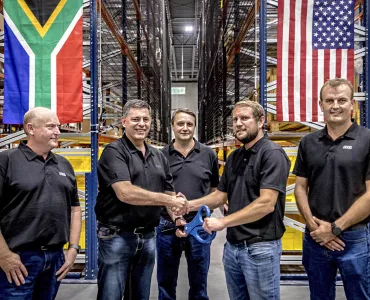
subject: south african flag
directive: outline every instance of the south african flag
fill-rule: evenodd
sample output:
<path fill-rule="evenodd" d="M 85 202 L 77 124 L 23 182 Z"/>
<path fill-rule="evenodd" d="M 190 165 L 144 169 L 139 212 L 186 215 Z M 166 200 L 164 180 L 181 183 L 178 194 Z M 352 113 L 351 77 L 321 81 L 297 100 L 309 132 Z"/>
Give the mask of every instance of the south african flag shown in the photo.
<path fill-rule="evenodd" d="M 4 29 L 5 33 L 4 50 L 4 107 L 3 124 L 22 124 L 25 112 L 32 108 L 41 106 L 49 108 L 56 112 L 62 124 L 82 121 L 82 64 L 83 54 L 82 21 L 83 4 L 81 0 L 4 0 Z"/>

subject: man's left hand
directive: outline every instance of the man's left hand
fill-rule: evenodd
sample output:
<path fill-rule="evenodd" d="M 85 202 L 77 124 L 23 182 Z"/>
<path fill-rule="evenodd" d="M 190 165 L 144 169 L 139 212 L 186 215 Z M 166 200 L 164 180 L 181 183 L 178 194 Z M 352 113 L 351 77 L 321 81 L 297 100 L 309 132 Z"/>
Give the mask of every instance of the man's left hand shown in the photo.
<path fill-rule="evenodd" d="M 58 275 L 57 281 L 60 281 L 65 278 L 65 277 L 69 271 L 73 266 L 76 258 L 77 256 L 77 250 L 73 248 L 69 248 L 65 254 L 65 262 L 62 266 L 56 273 L 57 277 Z"/>
<path fill-rule="evenodd" d="M 212 234 L 213 231 L 220 231 L 224 229 L 225 227 L 224 219 L 223 218 L 219 219 L 212 217 L 210 218 L 205 218 L 204 221 L 203 225 L 203 229 L 210 234 Z"/>
<path fill-rule="evenodd" d="M 322 246 L 327 243 L 331 241 L 335 238 L 335 236 L 332 232 L 331 223 L 321 220 L 315 217 L 313 217 L 314 221 L 318 224 L 319 227 L 315 230 L 310 233 L 311 237 L 318 243 Z"/>

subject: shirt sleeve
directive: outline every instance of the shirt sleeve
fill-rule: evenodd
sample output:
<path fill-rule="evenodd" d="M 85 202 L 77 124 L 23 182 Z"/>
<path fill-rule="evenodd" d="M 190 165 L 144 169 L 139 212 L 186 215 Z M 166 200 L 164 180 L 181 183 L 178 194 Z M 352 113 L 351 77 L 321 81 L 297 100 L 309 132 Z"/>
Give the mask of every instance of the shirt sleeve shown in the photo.
<path fill-rule="evenodd" d="M 80 206 L 79 198 L 78 196 L 78 192 L 77 183 L 75 179 L 74 184 L 72 195 L 71 207 L 72 206 Z"/>
<path fill-rule="evenodd" d="M 269 151 L 265 153 L 261 167 L 260 176 L 261 176 L 260 187 L 262 189 L 273 189 L 283 193 L 287 192 L 286 191 L 286 185 L 289 174 L 290 162 L 285 153 L 283 149 L 275 149 Z"/>
<path fill-rule="evenodd" d="M 216 155 L 212 150 L 211 154 L 212 158 L 212 164 L 211 171 L 212 169 L 211 182 L 211 187 L 214 188 L 218 186 L 219 182 L 219 170 L 218 159 Z"/>
<path fill-rule="evenodd" d="M 308 176 L 307 168 L 307 164 L 305 156 L 305 138 L 303 138 L 300 143 L 294 168 L 293 173 L 294 174 L 297 176 L 303 177 L 307 178 Z"/>
<path fill-rule="evenodd" d="M 173 177 L 170 171 L 169 163 L 167 159 L 162 152 L 163 156 L 164 165 L 165 175 L 165 191 L 170 192 L 175 192 L 175 190 L 173 184 Z"/>
<path fill-rule="evenodd" d="M 0 207 L 2 206 L 1 204 L 3 201 L 2 197 L 4 189 L 4 184 L 7 173 L 7 156 L 5 150 L 0 157 Z"/>
<path fill-rule="evenodd" d="M 124 154 L 119 152 L 116 148 L 108 145 L 104 150 L 102 154 L 98 163 L 98 169 L 99 185 L 103 185 L 103 186 L 107 187 L 118 181 L 131 181 L 131 178 L 128 166 L 128 158 Z"/>

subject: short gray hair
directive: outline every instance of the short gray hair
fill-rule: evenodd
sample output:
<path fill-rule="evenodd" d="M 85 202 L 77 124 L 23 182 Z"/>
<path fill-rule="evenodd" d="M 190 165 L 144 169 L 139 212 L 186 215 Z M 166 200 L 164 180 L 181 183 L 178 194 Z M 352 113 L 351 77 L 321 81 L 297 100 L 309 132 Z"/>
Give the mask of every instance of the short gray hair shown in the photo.
<path fill-rule="evenodd" d="M 148 102 L 142 100 L 136 99 L 132 100 L 127 101 L 123 108 L 122 115 L 123 118 L 126 118 L 128 115 L 131 108 L 146 108 L 150 111 L 148 112 L 151 113 L 151 110 L 149 105 Z"/>

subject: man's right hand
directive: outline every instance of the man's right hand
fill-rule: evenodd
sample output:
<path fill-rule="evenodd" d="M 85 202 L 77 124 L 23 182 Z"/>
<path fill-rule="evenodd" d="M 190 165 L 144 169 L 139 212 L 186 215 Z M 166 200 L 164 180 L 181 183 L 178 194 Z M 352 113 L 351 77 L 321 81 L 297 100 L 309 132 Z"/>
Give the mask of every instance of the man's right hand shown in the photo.
<path fill-rule="evenodd" d="M 344 250 L 345 245 L 343 241 L 338 237 L 335 237 L 334 239 L 330 241 L 323 245 L 324 246 L 330 250 L 333 251 L 340 251 Z M 313 218 L 310 222 L 307 222 L 307 226 L 310 232 L 314 231 L 320 226 L 314 220 Z"/>
<path fill-rule="evenodd" d="M 182 215 L 187 213 L 188 211 L 188 202 L 185 196 L 184 195 L 179 193 L 175 196 L 171 196 L 172 200 L 172 204 L 170 205 L 171 209 L 172 213 L 173 212 L 177 215 Z"/>
<path fill-rule="evenodd" d="M 26 283 L 24 278 L 28 276 L 28 273 L 25 267 L 21 261 L 20 256 L 17 254 L 9 250 L 5 253 L 0 254 L 0 267 L 5 273 L 7 277 L 9 283 L 12 283 L 12 279 L 16 285 L 19 286 Z"/>

